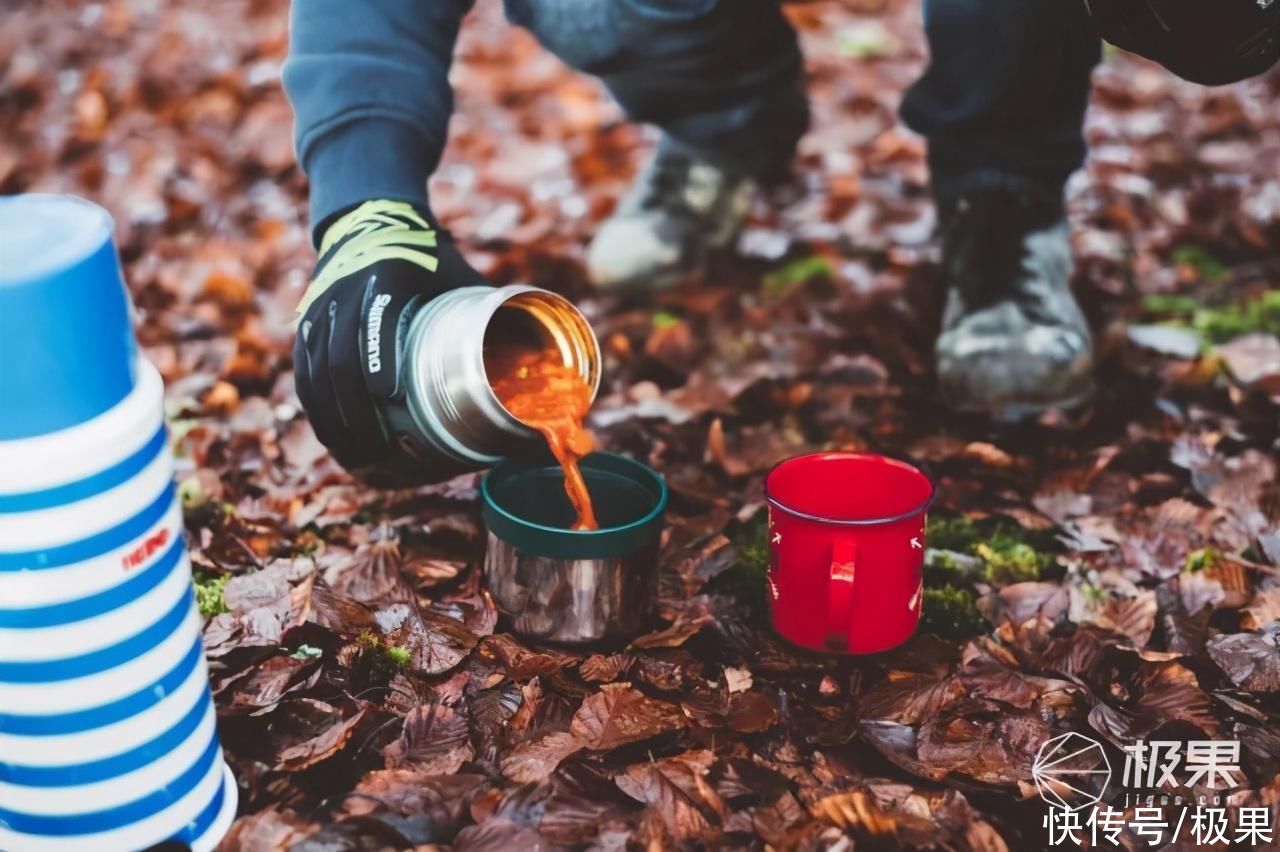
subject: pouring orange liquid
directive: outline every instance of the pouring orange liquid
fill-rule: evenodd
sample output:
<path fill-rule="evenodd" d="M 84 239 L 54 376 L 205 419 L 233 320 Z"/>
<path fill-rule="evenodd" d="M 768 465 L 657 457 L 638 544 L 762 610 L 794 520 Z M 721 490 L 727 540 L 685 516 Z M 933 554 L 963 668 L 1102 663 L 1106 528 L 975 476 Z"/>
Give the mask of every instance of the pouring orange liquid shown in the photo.
<path fill-rule="evenodd" d="M 489 347 L 485 354 L 485 368 L 495 395 L 511 415 L 542 434 L 554 456 L 564 470 L 566 492 L 577 515 L 573 530 L 597 530 L 598 526 L 591 499 L 579 466 L 579 460 L 592 451 L 595 442 L 583 424 L 591 404 L 592 390 L 576 369 L 565 365 L 558 350 L 515 345 Z"/>

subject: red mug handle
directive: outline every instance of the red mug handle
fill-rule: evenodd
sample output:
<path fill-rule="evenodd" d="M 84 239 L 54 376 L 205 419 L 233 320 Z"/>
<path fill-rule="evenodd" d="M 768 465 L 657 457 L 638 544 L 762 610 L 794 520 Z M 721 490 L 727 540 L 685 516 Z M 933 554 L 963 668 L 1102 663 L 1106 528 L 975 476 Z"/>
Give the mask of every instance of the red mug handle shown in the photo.
<path fill-rule="evenodd" d="M 848 648 L 851 628 L 856 570 L 856 539 L 846 535 L 837 535 L 833 538 L 829 573 L 826 636 L 827 645 L 833 649 L 844 650 Z"/>

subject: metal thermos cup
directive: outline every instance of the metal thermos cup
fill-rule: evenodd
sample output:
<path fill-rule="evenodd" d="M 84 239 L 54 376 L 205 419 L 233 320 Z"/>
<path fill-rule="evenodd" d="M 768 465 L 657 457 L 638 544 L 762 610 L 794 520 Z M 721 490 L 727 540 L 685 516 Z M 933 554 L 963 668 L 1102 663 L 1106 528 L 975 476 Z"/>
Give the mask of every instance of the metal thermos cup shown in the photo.
<path fill-rule="evenodd" d="M 568 644 L 614 643 L 633 638 L 647 627 L 655 610 L 659 548 L 669 491 L 660 475 L 641 463 L 619 455 L 592 453 L 579 463 L 601 525 L 598 530 L 571 530 L 574 512 L 564 492 L 564 473 L 551 458 L 511 460 L 497 467 L 481 483 L 483 507 L 488 533 L 485 572 L 488 585 L 500 610 L 509 617 L 516 632 L 533 639 Z"/>
<path fill-rule="evenodd" d="M 409 327 L 401 384 L 405 391 L 384 407 L 383 413 L 404 450 L 419 463 L 427 478 L 439 481 L 457 474 L 490 466 L 507 457 L 536 453 L 543 442 L 538 433 L 510 414 L 496 397 L 485 369 L 486 346 L 517 343 L 559 352 L 564 364 L 577 370 L 595 397 L 600 380 L 601 348 L 585 317 L 566 299 L 549 291 L 525 285 L 497 287 L 465 287 L 436 296 L 417 313 Z"/>

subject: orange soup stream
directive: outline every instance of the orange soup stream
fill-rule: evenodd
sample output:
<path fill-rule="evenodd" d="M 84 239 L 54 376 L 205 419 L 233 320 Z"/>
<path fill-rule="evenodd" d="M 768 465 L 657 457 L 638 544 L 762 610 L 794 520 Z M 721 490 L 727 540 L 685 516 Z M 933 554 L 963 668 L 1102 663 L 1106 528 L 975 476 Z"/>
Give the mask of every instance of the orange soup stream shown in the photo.
<path fill-rule="evenodd" d="M 499 346 L 486 349 L 485 365 L 491 386 L 500 402 L 516 418 L 542 434 L 554 456 L 564 470 L 566 492 L 577 515 L 573 530 L 594 530 L 598 527 L 591 499 L 579 466 L 579 460 L 592 451 L 595 441 L 583 425 L 591 404 L 592 390 L 576 369 L 564 364 L 559 353 L 552 349 L 537 349 L 524 346 Z"/>

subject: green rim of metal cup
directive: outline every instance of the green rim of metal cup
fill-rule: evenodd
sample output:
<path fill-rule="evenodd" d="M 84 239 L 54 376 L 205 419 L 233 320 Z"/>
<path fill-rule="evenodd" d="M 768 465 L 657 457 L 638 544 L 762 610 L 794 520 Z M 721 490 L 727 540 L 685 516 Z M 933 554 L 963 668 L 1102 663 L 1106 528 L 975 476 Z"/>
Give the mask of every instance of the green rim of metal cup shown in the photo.
<path fill-rule="evenodd" d="M 651 468 L 625 456 L 605 453 L 592 453 L 579 462 L 585 476 L 592 472 L 620 477 L 643 487 L 653 498 L 653 507 L 640 518 L 622 525 L 587 531 L 550 526 L 523 519 L 499 504 L 494 492 L 509 479 L 559 466 L 550 456 L 504 461 L 483 478 L 481 486 L 484 519 L 490 532 L 528 555 L 559 559 L 605 559 L 621 556 L 656 541 L 662 530 L 669 492 L 663 477 Z"/>

